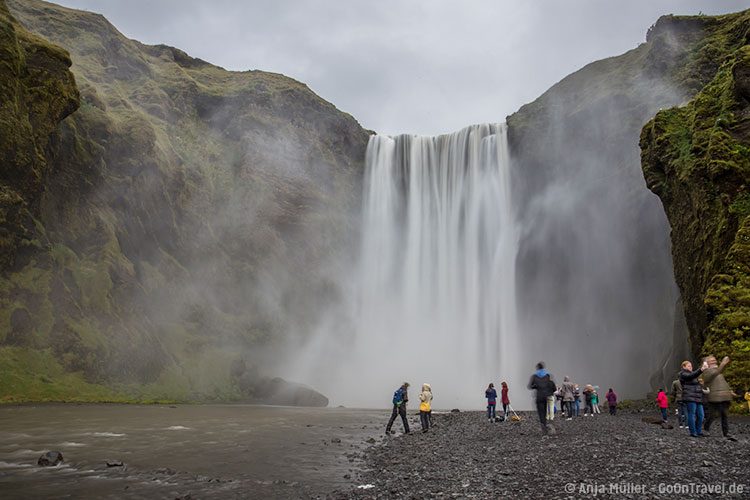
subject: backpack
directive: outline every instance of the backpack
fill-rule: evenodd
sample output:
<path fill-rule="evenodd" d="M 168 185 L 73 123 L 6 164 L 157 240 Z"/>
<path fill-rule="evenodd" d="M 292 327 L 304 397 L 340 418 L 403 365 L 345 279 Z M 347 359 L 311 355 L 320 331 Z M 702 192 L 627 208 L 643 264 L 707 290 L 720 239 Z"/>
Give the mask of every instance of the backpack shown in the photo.
<path fill-rule="evenodd" d="M 398 390 L 394 392 L 393 399 L 392 401 L 394 405 L 398 406 L 402 404 L 403 400 L 403 390 L 404 389 L 400 388 Z"/>

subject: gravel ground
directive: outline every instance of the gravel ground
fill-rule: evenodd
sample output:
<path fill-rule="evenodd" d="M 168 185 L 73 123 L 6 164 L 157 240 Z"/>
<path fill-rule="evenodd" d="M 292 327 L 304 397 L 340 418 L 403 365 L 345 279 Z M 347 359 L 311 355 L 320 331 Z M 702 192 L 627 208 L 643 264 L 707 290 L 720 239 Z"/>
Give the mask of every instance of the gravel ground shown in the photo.
<path fill-rule="evenodd" d="M 717 421 L 710 436 L 703 438 L 690 438 L 686 429 L 667 429 L 642 421 L 642 417 L 656 417 L 657 411 L 635 411 L 614 416 L 602 415 L 554 421 L 555 435 L 543 437 L 535 414 L 521 413 L 521 422 L 489 423 L 481 412 L 450 413 L 434 415 L 436 426 L 427 433 L 421 434 L 417 416 L 409 415 L 413 434 L 384 437 L 360 456 L 360 470 L 351 489 L 333 492 L 328 498 L 626 498 L 699 498 L 718 493 L 721 498 L 750 498 L 750 418 L 733 416 L 730 421 L 730 433 L 738 439 L 734 442 L 724 439 Z M 398 421 L 394 429 L 402 429 Z"/>

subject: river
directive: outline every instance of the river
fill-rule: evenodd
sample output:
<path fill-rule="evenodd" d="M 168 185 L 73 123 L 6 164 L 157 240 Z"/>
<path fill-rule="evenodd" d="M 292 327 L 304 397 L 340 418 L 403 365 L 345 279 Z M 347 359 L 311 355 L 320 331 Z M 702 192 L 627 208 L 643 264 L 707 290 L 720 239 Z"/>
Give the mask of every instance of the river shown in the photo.
<path fill-rule="evenodd" d="M 356 480 L 355 467 L 370 438 L 381 439 L 388 411 L 333 408 L 301 408 L 240 405 L 25 405 L 0 408 L 0 490 L 3 498 L 256 498 L 313 496 L 353 484 Z M 36 460 L 48 449 L 62 452 L 65 463 L 56 467 L 39 467 Z M 106 462 L 122 461 L 124 466 L 109 467 Z"/>

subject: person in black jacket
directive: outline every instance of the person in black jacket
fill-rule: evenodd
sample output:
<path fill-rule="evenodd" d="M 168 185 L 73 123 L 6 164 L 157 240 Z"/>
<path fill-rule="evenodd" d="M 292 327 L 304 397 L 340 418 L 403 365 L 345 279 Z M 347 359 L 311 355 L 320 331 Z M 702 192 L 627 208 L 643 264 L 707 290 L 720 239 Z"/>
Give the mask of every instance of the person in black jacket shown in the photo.
<path fill-rule="evenodd" d="M 401 417 L 403 424 L 405 433 L 409 435 L 410 431 L 407 416 L 406 405 L 408 401 L 408 388 L 410 384 L 408 382 L 404 382 L 400 388 L 394 393 L 393 400 L 393 407 L 392 414 L 386 428 L 386 435 L 390 435 L 392 432 L 392 426 L 397 416 Z"/>
<path fill-rule="evenodd" d="M 536 371 L 531 377 L 528 386 L 529 390 L 536 390 L 536 408 L 541 425 L 543 434 L 546 435 L 549 431 L 546 418 L 547 408 L 547 398 L 555 392 L 556 388 L 551 375 L 545 370 L 545 366 L 543 362 L 539 362 L 536 366 Z"/>
<path fill-rule="evenodd" d="M 705 367 L 693 371 L 691 361 L 684 361 L 682 364 L 682 369 L 680 373 L 679 380 L 683 388 L 682 399 L 686 405 L 687 413 L 687 422 L 691 437 L 701 437 L 704 415 L 703 407 L 702 403 L 703 399 L 703 393 L 701 385 L 698 380 Z"/>

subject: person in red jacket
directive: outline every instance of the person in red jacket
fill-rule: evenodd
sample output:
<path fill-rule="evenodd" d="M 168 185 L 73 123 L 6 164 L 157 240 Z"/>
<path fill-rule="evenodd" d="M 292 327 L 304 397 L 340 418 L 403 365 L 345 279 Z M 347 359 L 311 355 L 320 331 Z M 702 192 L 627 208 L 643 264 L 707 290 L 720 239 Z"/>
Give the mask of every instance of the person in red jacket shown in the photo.
<path fill-rule="evenodd" d="M 508 393 L 508 385 L 504 380 L 501 384 L 502 388 L 501 393 L 501 399 L 503 407 L 503 416 L 504 420 L 508 420 L 508 408 L 510 404 Z"/>
<path fill-rule="evenodd" d="M 666 394 L 664 390 L 661 388 L 658 394 L 656 400 L 661 411 L 662 419 L 663 423 L 667 423 L 668 415 L 667 408 L 668 410 L 668 399 Z"/>

